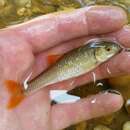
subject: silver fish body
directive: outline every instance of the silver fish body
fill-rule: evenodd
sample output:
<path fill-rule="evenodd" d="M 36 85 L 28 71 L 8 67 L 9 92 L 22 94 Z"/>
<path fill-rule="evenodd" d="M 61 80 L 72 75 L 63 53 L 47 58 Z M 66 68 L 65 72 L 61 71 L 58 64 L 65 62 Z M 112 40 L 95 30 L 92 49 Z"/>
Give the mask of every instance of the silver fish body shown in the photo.
<path fill-rule="evenodd" d="M 25 91 L 26 94 L 29 94 L 39 90 L 40 89 L 52 84 L 53 84 L 67 80 L 73 78 L 83 75 L 90 71 L 91 71 L 101 64 L 108 60 L 115 55 L 121 51 L 122 49 L 118 43 L 106 40 L 97 40 L 95 39 L 90 41 L 84 45 L 78 48 L 73 50 L 66 54 L 55 64 L 50 68 L 49 68 L 44 72 L 34 79 L 28 83 L 28 89 L 26 90 Z"/>

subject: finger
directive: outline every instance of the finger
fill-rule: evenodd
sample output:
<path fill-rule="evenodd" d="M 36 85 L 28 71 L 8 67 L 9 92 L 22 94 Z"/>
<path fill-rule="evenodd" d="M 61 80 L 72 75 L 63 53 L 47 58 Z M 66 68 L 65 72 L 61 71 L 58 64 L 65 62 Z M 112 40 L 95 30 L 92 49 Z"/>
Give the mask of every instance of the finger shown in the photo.
<path fill-rule="evenodd" d="M 125 26 L 120 30 L 115 33 L 112 33 L 107 36 L 114 37 L 115 37 L 119 43 L 120 43 L 125 47 L 126 47 L 130 48 L 130 26 L 128 25 Z"/>
<path fill-rule="evenodd" d="M 108 93 L 103 93 L 101 94 L 100 94 L 86 98 L 87 99 L 82 99 L 79 101 L 75 103 L 71 104 L 64 104 L 54 105 L 52 109 L 52 125 L 54 130 L 59 130 L 65 128 L 69 126 L 77 123 L 81 121 L 87 120 L 98 117 L 102 116 L 107 115 L 120 109 L 123 104 L 123 100 L 121 96 L 121 95 L 114 94 Z M 107 98 L 107 102 L 106 100 Z"/>
<path fill-rule="evenodd" d="M 69 80 L 65 82 L 59 83 L 55 85 L 53 85 L 53 89 L 67 89 L 69 90 L 77 86 L 90 82 L 94 80 L 94 75 L 92 74 L 95 74 L 97 80 L 114 76 L 123 75 L 121 74 L 126 74 L 130 73 L 130 68 L 129 70 L 130 62 L 130 56 L 129 52 L 123 52 L 118 55 L 114 57 L 110 60 L 104 64 L 98 67 L 92 72 L 86 74 L 77 78 L 70 80 Z M 77 39 L 70 42 L 72 43 L 66 44 L 68 43 L 62 44 L 58 47 L 56 47 L 38 56 L 36 65 L 34 71 L 34 77 L 36 76 L 43 71 L 48 67 L 47 61 L 46 59 L 47 55 L 52 54 L 60 54 L 65 53 L 74 48 L 79 46 L 84 43 L 84 41 L 88 40 L 90 37 L 89 38 L 85 38 Z M 110 39 L 115 39 L 123 45 L 127 47 L 130 47 L 130 28 L 128 25 L 121 30 L 115 33 L 107 35 L 107 37 L 112 38 Z M 123 62 L 122 60 L 123 58 Z M 52 87 L 51 88 L 52 90 Z"/>
<path fill-rule="evenodd" d="M 31 45 L 34 52 L 39 52 L 54 46 L 64 41 L 65 41 L 78 37 L 84 36 L 90 34 L 99 34 L 111 32 L 121 28 L 127 21 L 126 13 L 121 9 L 119 7 L 109 6 L 94 6 L 90 7 L 87 7 L 80 9 L 75 10 L 71 12 L 65 12 L 57 14 L 53 14 L 42 16 L 23 24 L 17 26 L 11 27 L 12 30 L 16 30 L 14 32 L 24 37 L 29 43 Z"/>

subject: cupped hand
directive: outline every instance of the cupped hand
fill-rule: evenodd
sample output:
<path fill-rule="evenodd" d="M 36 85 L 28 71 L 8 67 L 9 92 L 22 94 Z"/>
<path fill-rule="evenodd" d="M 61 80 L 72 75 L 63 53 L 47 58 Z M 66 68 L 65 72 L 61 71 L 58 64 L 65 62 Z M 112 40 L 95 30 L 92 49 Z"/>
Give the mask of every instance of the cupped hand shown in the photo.
<path fill-rule="evenodd" d="M 32 95 L 28 97 L 15 109 L 9 110 L 6 107 L 9 98 L 9 94 L 4 83 L 4 81 L 8 79 L 13 80 L 20 82 L 23 82 L 27 75 L 33 72 L 32 78 L 34 78 L 48 67 L 47 56 L 56 54 L 61 55 L 73 49 L 82 45 L 86 41 L 91 38 L 100 37 L 104 37 L 116 40 L 125 47 L 130 47 L 130 26 L 124 26 L 127 22 L 127 18 L 125 12 L 121 9 L 117 7 L 109 6 L 95 6 L 91 7 L 87 7 L 80 9 L 76 10 L 57 13 L 41 16 L 23 24 L 17 25 L 0 30 L 0 86 L 0 130 L 59 130 L 81 121 L 86 120 L 104 115 L 109 114 L 116 111 L 122 107 L 123 100 L 120 94 L 116 94 L 108 92 L 98 94 L 79 101 L 75 103 L 69 104 L 59 104 L 52 106 L 50 101 L 49 90 L 52 89 L 61 89 L 70 90 L 82 84 L 87 83 L 93 80 L 92 73 L 87 74 L 83 76 L 47 87 Z M 95 74 L 97 79 L 101 79 L 123 74 L 130 73 L 130 56 L 129 52 L 123 52 L 116 56 L 106 63 L 102 65 L 93 71 Z"/>

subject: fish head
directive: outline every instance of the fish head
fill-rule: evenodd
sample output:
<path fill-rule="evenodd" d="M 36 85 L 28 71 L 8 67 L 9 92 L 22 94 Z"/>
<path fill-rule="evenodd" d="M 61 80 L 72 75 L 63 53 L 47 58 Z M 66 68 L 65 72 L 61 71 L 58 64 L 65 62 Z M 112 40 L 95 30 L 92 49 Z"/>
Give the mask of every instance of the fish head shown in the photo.
<path fill-rule="evenodd" d="M 109 41 L 105 40 L 107 41 L 104 40 L 102 41 L 98 41 L 100 42 L 95 43 L 95 56 L 97 60 L 99 63 L 107 61 L 109 59 L 118 53 L 121 52 L 122 48 L 117 42 Z"/>

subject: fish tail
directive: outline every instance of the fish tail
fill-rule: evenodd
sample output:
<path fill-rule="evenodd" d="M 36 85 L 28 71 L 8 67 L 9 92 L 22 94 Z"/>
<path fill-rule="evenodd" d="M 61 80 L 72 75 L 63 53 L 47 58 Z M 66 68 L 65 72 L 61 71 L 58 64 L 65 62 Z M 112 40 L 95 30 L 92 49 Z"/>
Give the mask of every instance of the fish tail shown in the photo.
<path fill-rule="evenodd" d="M 6 80 L 5 83 L 5 85 L 7 89 L 10 94 L 9 103 L 8 101 L 7 107 L 8 109 L 12 109 L 16 107 L 23 101 L 25 97 L 24 93 L 23 88 L 20 84 L 14 81 L 10 80 Z"/>

